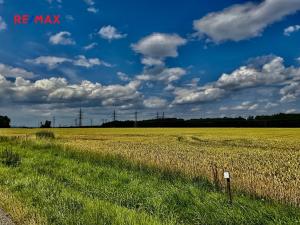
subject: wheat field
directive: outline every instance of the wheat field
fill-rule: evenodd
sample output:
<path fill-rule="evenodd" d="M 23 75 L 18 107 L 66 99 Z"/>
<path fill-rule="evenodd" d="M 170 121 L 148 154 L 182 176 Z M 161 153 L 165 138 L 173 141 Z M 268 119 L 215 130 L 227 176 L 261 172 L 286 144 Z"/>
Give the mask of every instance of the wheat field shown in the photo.
<path fill-rule="evenodd" d="M 141 165 L 145 165 L 169 171 L 180 173 L 190 178 L 204 177 L 214 182 L 212 170 L 212 166 L 216 167 L 218 172 L 218 182 L 223 186 L 223 170 L 231 172 L 233 190 L 243 192 L 262 198 L 272 199 L 283 203 L 300 206 L 300 129 L 252 129 L 226 128 L 174 129 L 145 129 L 141 128 L 131 129 L 94 129 L 51 129 L 57 136 L 57 142 L 67 147 L 75 148 L 79 151 L 90 152 L 102 155 L 117 155 Z M 24 129 L 1 129 L 0 135 L 17 136 L 28 138 L 34 138 L 35 129 L 28 130 Z"/>

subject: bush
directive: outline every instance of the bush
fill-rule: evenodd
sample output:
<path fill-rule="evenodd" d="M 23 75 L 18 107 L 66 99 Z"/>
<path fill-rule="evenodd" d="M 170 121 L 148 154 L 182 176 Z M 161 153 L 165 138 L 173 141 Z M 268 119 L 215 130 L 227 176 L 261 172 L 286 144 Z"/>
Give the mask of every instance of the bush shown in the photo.
<path fill-rule="evenodd" d="M 50 131 L 40 131 L 36 133 L 36 138 L 39 139 L 54 139 L 55 137 L 54 133 Z"/>
<path fill-rule="evenodd" d="M 18 166 L 21 162 L 21 158 L 18 153 L 14 153 L 11 149 L 6 148 L 5 150 L 1 152 L 0 157 L 0 162 L 7 166 L 11 166 L 14 167 Z"/>

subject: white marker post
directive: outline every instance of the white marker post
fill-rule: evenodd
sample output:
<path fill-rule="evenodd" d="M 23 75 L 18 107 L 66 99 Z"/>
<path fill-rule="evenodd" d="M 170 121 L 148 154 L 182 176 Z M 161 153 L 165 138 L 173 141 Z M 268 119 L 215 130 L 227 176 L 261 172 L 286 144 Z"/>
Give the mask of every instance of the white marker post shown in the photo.
<path fill-rule="evenodd" d="M 229 199 L 229 203 L 232 204 L 232 196 L 230 182 L 230 173 L 227 171 L 225 171 L 224 174 L 224 179 L 226 179 L 227 183 L 227 191 Z"/>

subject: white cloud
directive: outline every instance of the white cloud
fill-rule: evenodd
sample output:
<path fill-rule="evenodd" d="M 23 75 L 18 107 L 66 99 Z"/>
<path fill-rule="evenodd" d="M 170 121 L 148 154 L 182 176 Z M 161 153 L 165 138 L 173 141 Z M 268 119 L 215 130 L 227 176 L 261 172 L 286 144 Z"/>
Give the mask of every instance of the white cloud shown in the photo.
<path fill-rule="evenodd" d="M 49 41 L 51 44 L 56 45 L 75 45 L 76 43 L 71 37 L 71 33 L 66 31 L 61 31 L 63 32 L 60 32 L 54 35 L 50 36 Z"/>
<path fill-rule="evenodd" d="M 102 65 L 108 67 L 112 67 L 112 65 L 97 58 L 87 58 L 83 55 L 80 55 L 75 58 L 76 59 L 71 59 L 62 57 L 48 56 L 41 56 L 37 58 L 33 59 L 29 59 L 25 60 L 25 62 L 34 64 L 39 65 L 46 65 L 49 69 L 53 69 L 57 67 L 59 65 L 65 63 L 70 63 L 76 66 L 84 67 L 89 68 Z"/>
<path fill-rule="evenodd" d="M 145 58 L 142 58 L 142 64 L 146 65 L 147 66 L 157 66 L 164 65 L 164 62 L 162 60 L 149 57 Z"/>
<path fill-rule="evenodd" d="M 98 34 L 104 39 L 106 39 L 110 41 L 112 40 L 125 38 L 127 35 L 128 34 L 123 34 L 119 32 L 116 28 L 110 25 L 106 26 L 104 26 L 99 30 Z"/>
<path fill-rule="evenodd" d="M 228 107 L 230 106 L 223 106 L 218 109 L 221 111 L 237 110 L 240 111 L 251 111 L 255 110 L 260 106 L 256 103 L 253 103 L 249 101 L 245 101 L 240 104 L 241 105 L 234 106 Z"/>
<path fill-rule="evenodd" d="M 84 0 L 84 2 L 88 5 L 93 6 L 95 4 L 94 0 Z"/>
<path fill-rule="evenodd" d="M 174 90 L 175 98 L 173 102 L 175 104 L 184 104 L 188 103 L 205 102 L 213 101 L 217 99 L 222 97 L 226 93 L 225 90 L 211 86 L 206 86 L 199 88 L 195 89 L 177 88 Z"/>
<path fill-rule="evenodd" d="M 39 65 L 47 65 L 49 69 L 52 69 L 56 67 L 60 64 L 67 62 L 71 62 L 73 61 L 67 58 L 51 56 L 40 56 L 40 57 L 33 59 L 29 59 L 25 60 L 25 62 L 34 64 Z"/>
<path fill-rule="evenodd" d="M 213 12 L 198 20 L 194 20 L 194 28 L 197 32 L 196 35 L 200 38 L 207 37 L 211 40 L 217 43 L 231 40 L 238 41 L 255 37 L 260 36 L 265 28 L 270 25 L 288 15 L 290 15 L 296 12 L 300 9 L 300 0 L 265 0 L 259 3 L 246 2 L 248 3 L 234 5 L 219 12 Z"/>
<path fill-rule="evenodd" d="M 7 28 L 7 24 L 6 23 L 0 15 L 0 31 L 8 29 Z"/>
<path fill-rule="evenodd" d="M 281 96 L 282 94 L 281 102 L 292 102 L 297 100 L 300 96 L 300 80 L 296 81 L 294 81 L 290 82 L 287 86 L 283 87 L 280 91 Z"/>
<path fill-rule="evenodd" d="M 177 68 L 163 68 L 163 70 L 153 74 L 149 73 L 145 73 L 137 76 L 136 79 L 143 81 L 162 81 L 168 84 L 174 81 L 179 80 L 182 76 L 186 75 L 186 71 L 183 69 L 179 67 L 175 67 Z"/>
<path fill-rule="evenodd" d="M 98 10 L 95 6 L 95 1 L 93 0 L 84 0 L 84 1 L 88 6 L 87 11 L 91 13 L 98 13 L 99 9 Z"/>
<path fill-rule="evenodd" d="M 66 107 L 67 105 L 74 106 L 84 104 L 89 104 L 93 106 L 97 105 L 114 106 L 119 106 L 131 104 L 136 104 L 142 100 L 142 95 L 137 91 L 141 83 L 137 81 L 132 81 L 125 85 L 110 85 L 104 86 L 99 83 L 95 83 L 85 80 L 78 84 L 71 84 L 64 78 L 59 78 L 51 77 L 53 78 L 39 80 L 32 82 L 18 76 L 14 82 L 7 80 L 4 76 L 0 75 L 0 99 L 9 103 L 36 104 L 57 104 L 62 103 Z"/>
<path fill-rule="evenodd" d="M 283 60 L 281 57 L 272 57 L 274 58 L 267 57 L 269 60 L 257 68 L 250 66 L 243 66 L 229 74 L 224 74 L 216 81 L 200 87 L 196 86 L 188 88 L 175 88 L 174 92 L 175 98 L 173 104 L 181 104 L 201 102 L 208 102 L 215 101 L 239 90 L 242 90 L 248 88 L 252 88 L 268 86 L 286 86 L 280 90 L 280 94 L 283 96 L 281 101 L 293 101 L 300 96 L 300 88 L 299 84 L 300 72 L 300 68 L 288 67 L 284 67 Z"/>
<path fill-rule="evenodd" d="M 290 36 L 291 34 L 300 30 L 300 25 L 293 25 L 295 26 L 290 26 L 285 29 L 284 30 L 284 35 L 286 36 Z"/>
<path fill-rule="evenodd" d="M 94 48 L 98 45 L 98 44 L 94 42 L 90 44 L 85 46 L 84 47 L 83 49 L 87 51 L 88 50 L 90 50 Z"/>
<path fill-rule="evenodd" d="M 118 78 L 123 81 L 129 81 L 130 79 L 127 74 L 126 74 L 122 72 L 117 72 Z"/>
<path fill-rule="evenodd" d="M 76 60 L 73 60 L 73 64 L 77 66 L 80 66 L 88 68 L 95 66 L 99 66 L 102 65 L 108 67 L 112 67 L 112 65 L 103 61 L 99 60 L 101 59 L 95 58 L 91 58 L 89 59 L 87 58 L 83 55 L 79 55 Z"/>
<path fill-rule="evenodd" d="M 35 77 L 36 75 L 33 73 L 28 71 L 21 68 L 9 66 L 4 64 L 0 63 L 0 74 L 5 77 L 9 77 L 13 78 L 20 77 L 30 79 Z"/>
<path fill-rule="evenodd" d="M 143 102 L 143 103 L 146 108 L 162 108 L 166 106 L 167 104 L 167 100 L 157 97 L 150 97 L 152 98 L 145 99 Z"/>
<path fill-rule="evenodd" d="M 94 7 L 89 7 L 88 6 L 87 11 L 93 13 L 98 13 L 99 9 L 98 9 Z"/>
<path fill-rule="evenodd" d="M 265 106 L 266 109 L 270 109 L 278 106 L 280 104 L 276 103 L 268 102 Z"/>
<path fill-rule="evenodd" d="M 266 84 L 277 83 L 283 81 L 288 78 L 289 74 L 288 74 L 284 65 L 283 64 L 283 59 L 280 57 L 275 57 L 265 64 L 259 69 L 246 66 L 241 67 L 230 74 L 224 74 L 217 80 L 216 86 L 223 88 L 229 88 L 233 89 L 235 88 L 252 87 L 257 85 Z"/>
<path fill-rule="evenodd" d="M 244 102 L 242 102 L 241 105 L 239 105 L 231 108 L 234 110 L 254 110 L 258 108 L 258 104 L 254 104 L 248 101 Z"/>
<path fill-rule="evenodd" d="M 284 113 L 290 114 L 297 113 L 297 110 L 295 109 L 290 109 L 288 110 Z"/>
<path fill-rule="evenodd" d="M 184 69 L 179 67 L 171 68 L 166 67 L 165 62 L 166 57 L 178 57 L 178 48 L 183 45 L 185 45 L 187 41 L 176 34 L 154 33 L 150 35 L 143 38 L 136 43 L 131 45 L 132 49 L 137 53 L 143 54 L 141 61 L 144 66 L 144 71 L 135 78 L 141 81 L 146 81 L 147 86 L 149 87 L 153 86 L 152 80 L 153 82 L 161 81 L 165 84 L 169 86 L 167 89 L 170 90 L 170 83 L 178 80 L 183 76 L 187 74 L 187 71 Z"/>
<path fill-rule="evenodd" d="M 174 34 L 154 33 L 150 35 L 145 37 L 135 44 L 131 44 L 134 51 L 143 55 L 144 55 L 143 63 L 147 65 L 151 64 L 152 61 L 155 65 L 160 63 L 160 61 L 168 57 L 177 57 L 178 55 L 178 47 L 185 45 L 187 41 L 176 34 Z"/>

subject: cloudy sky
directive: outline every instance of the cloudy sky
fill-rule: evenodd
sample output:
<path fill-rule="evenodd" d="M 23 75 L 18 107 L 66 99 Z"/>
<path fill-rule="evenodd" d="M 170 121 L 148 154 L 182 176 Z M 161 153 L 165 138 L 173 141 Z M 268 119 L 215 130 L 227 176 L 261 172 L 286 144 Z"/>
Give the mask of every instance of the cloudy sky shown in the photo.
<path fill-rule="evenodd" d="M 253 1 L 231 0 L 224 1 L 214 0 L 208 1 L 202 0 L 170 1 L 152 0 L 75 0 L 26 0 L 21 2 L 17 0 L 0 0 L 0 114 L 10 115 L 14 126 L 36 126 L 39 121 L 56 117 L 56 125 L 72 125 L 80 107 L 84 108 L 84 124 L 98 124 L 105 120 L 111 120 L 112 111 L 117 110 L 117 119 L 133 119 L 136 110 L 140 119 L 155 118 L 156 112 L 163 113 L 168 117 L 198 118 L 202 117 L 243 116 L 284 112 L 289 113 L 300 112 L 300 0 L 260 0 Z M 33 20 L 35 15 L 60 15 L 60 24 L 35 25 Z M 30 14 L 29 24 L 14 24 L 14 18 L 17 14 L 21 15 Z"/>

